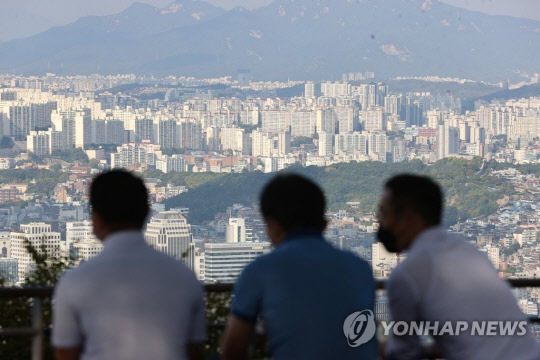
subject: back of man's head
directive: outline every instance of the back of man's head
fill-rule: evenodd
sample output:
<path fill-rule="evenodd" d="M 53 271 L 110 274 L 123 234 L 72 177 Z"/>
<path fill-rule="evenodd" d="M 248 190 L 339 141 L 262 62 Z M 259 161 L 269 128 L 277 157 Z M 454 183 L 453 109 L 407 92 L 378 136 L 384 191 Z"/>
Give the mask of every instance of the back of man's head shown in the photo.
<path fill-rule="evenodd" d="M 321 189 L 313 182 L 304 177 L 294 174 L 282 174 L 275 177 L 266 185 L 260 197 L 260 205 L 262 216 L 266 219 L 270 218 L 277 222 L 287 232 L 302 230 L 309 230 L 322 231 L 326 225 L 325 214 L 326 203 L 324 195 Z"/>
<path fill-rule="evenodd" d="M 430 226 L 439 225 L 441 221 L 443 206 L 443 194 L 439 185 L 429 177 L 409 174 L 396 175 L 387 181 L 385 188 L 390 191 L 392 202 L 397 212 L 410 209 L 420 216 L 424 223 Z"/>
<path fill-rule="evenodd" d="M 97 175 L 93 180 L 90 189 L 90 201 L 91 211 L 98 214 L 103 222 L 110 230 L 133 229 L 142 229 L 144 223 L 149 211 L 149 200 L 147 190 L 143 180 L 124 170 L 112 170 Z"/>

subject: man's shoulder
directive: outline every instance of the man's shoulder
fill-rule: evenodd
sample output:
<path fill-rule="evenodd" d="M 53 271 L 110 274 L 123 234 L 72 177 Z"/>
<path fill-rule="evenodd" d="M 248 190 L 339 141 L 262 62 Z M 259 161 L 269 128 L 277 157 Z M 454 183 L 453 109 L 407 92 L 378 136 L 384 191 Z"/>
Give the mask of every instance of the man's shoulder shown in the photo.
<path fill-rule="evenodd" d="M 354 264 L 360 264 L 363 266 L 369 266 L 369 263 L 356 254 L 350 251 L 343 250 L 335 248 L 333 248 L 333 251 L 335 251 L 337 258 Z"/>
<path fill-rule="evenodd" d="M 373 273 L 371 265 L 367 261 L 363 259 L 359 256 L 350 251 L 342 250 L 335 247 L 329 244 L 329 255 L 331 263 L 332 263 L 341 268 L 345 267 L 347 271 L 354 273 L 358 276 L 360 274 L 369 274 L 369 276 L 373 277 Z"/>
<path fill-rule="evenodd" d="M 470 256 L 477 256 L 482 257 L 482 253 L 462 235 L 460 234 L 449 232 L 445 230 L 441 230 L 438 234 L 439 239 L 431 239 L 427 246 L 424 244 L 421 250 L 415 252 L 410 256 L 411 260 L 417 262 L 426 257 L 431 258 L 435 262 L 438 257 L 460 257 L 465 255 Z"/>
<path fill-rule="evenodd" d="M 313 250 L 314 252 L 323 253 L 326 260 L 326 265 L 330 262 L 339 265 L 346 266 L 371 273 L 371 268 L 368 262 L 351 252 L 338 249 L 325 241 L 323 248 L 296 247 L 299 243 L 293 243 L 278 247 L 269 253 L 261 256 L 256 259 L 245 268 L 251 271 L 263 271 L 267 268 L 274 268 L 278 266 L 293 266 L 297 262 L 290 259 L 301 260 L 305 258 L 312 258 L 313 254 L 309 250 Z"/>
<path fill-rule="evenodd" d="M 398 282 L 402 281 L 403 278 L 408 276 L 407 275 L 409 271 L 407 270 L 412 266 L 414 267 L 413 261 L 410 259 L 405 259 L 404 261 L 395 266 L 392 270 L 390 275 L 388 278 L 387 285 L 390 286 L 395 283 Z"/>
<path fill-rule="evenodd" d="M 85 261 L 77 266 L 66 270 L 62 275 L 58 281 L 55 287 L 55 292 L 57 293 L 60 291 L 67 291 L 67 288 L 71 292 L 82 284 L 86 284 L 93 273 L 91 264 L 89 267 L 89 261 Z"/>
<path fill-rule="evenodd" d="M 182 261 L 175 258 L 167 254 L 148 246 L 146 250 L 147 254 L 148 264 L 152 266 L 154 271 L 161 271 L 168 274 L 173 277 L 178 277 L 176 276 L 181 275 L 187 278 L 191 278 L 194 282 L 198 284 L 198 280 L 197 280 L 194 272 L 185 265 Z M 144 265 L 144 259 L 141 264 Z"/>
<path fill-rule="evenodd" d="M 66 282 L 69 281 L 78 281 L 85 277 L 89 276 L 96 270 L 100 268 L 103 262 L 103 254 L 99 254 L 94 257 L 87 260 L 83 261 L 76 266 L 67 270 L 62 276 L 62 280 Z"/>
<path fill-rule="evenodd" d="M 387 283 L 389 288 L 398 283 L 411 281 L 411 278 L 416 278 L 419 272 L 422 273 L 430 273 L 432 268 L 432 264 L 437 262 L 436 261 L 437 252 L 434 252 L 429 249 L 423 249 L 406 255 L 405 259 L 398 263 L 391 272 Z"/>
<path fill-rule="evenodd" d="M 75 266 L 66 270 L 58 282 L 63 286 L 69 286 L 71 287 L 85 284 L 95 278 L 99 279 L 102 272 L 106 269 L 108 264 L 111 263 L 105 254 L 102 253 L 82 262 Z"/>
<path fill-rule="evenodd" d="M 272 267 L 281 257 L 280 253 L 276 249 L 268 253 L 261 255 L 248 264 L 244 269 L 244 272 L 248 272 L 251 273 L 255 272 L 264 271 L 265 268 Z"/>
<path fill-rule="evenodd" d="M 103 276 L 103 273 L 108 271 L 113 272 L 125 259 L 107 256 L 109 255 L 102 252 L 94 257 L 81 263 L 77 266 L 67 271 L 61 278 L 66 282 L 76 282 L 89 279 L 96 276 Z M 172 275 L 184 274 L 188 276 L 194 274 L 191 270 L 180 261 L 147 245 L 142 251 L 137 253 L 137 258 L 138 267 L 142 268 L 147 267 L 151 267 L 153 271 L 160 271 L 170 273 Z"/>

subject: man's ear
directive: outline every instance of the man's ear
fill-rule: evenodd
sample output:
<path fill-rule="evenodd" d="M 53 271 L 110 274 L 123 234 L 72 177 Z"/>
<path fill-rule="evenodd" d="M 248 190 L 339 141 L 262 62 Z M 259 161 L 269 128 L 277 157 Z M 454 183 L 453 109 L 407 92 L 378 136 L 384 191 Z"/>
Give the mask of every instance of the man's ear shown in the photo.
<path fill-rule="evenodd" d="M 267 233 L 269 238 L 271 242 L 274 246 L 277 246 L 282 242 L 286 235 L 286 233 L 282 226 L 275 219 L 270 216 L 269 216 L 265 218 L 265 221 L 267 225 Z"/>
<path fill-rule="evenodd" d="M 97 212 L 93 211 L 91 216 L 92 218 L 93 230 L 94 234 L 99 240 L 103 241 L 107 234 L 107 228 L 105 222 L 104 222 L 102 217 Z"/>
<path fill-rule="evenodd" d="M 321 227 L 321 232 L 324 232 L 326 230 L 329 223 L 327 219 L 325 217 L 323 220 L 322 229 Z"/>

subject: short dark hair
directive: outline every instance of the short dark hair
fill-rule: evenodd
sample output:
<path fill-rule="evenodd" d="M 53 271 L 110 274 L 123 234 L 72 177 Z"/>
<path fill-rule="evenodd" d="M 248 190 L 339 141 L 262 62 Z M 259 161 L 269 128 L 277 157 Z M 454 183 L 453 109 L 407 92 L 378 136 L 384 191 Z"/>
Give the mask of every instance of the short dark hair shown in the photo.
<path fill-rule="evenodd" d="M 326 201 L 323 192 L 320 187 L 310 180 L 302 176 L 295 174 L 281 174 L 274 177 L 264 188 L 260 196 L 260 206 L 261 212 L 264 218 L 270 217 L 280 224 L 286 231 L 293 231 L 306 229 L 317 230 L 323 229 L 326 223 L 325 217 Z"/>
<path fill-rule="evenodd" d="M 421 217 L 427 225 L 439 225 L 441 221 L 443 206 L 443 193 L 439 185 L 429 177 L 409 174 L 405 174 L 394 176 L 386 182 L 385 188 L 390 190 L 392 202 L 398 212 L 407 209 L 411 209 Z"/>
<path fill-rule="evenodd" d="M 149 211 L 149 201 L 148 192 L 142 179 L 125 170 L 110 170 L 102 173 L 96 176 L 93 180 L 90 187 L 90 203 L 91 211 L 95 212 L 101 216 L 106 225 L 112 228 L 117 229 L 132 227 L 142 228 Z"/>

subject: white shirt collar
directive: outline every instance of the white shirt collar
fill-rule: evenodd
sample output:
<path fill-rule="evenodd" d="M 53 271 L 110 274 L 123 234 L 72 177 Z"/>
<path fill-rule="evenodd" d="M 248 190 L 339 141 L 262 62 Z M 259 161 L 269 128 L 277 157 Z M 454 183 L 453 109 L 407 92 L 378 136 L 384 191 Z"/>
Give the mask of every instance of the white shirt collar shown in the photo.
<path fill-rule="evenodd" d="M 413 241 L 410 247 L 408 252 L 411 253 L 415 252 L 420 251 L 430 246 L 433 242 L 438 240 L 436 239 L 442 239 L 445 235 L 445 230 L 440 226 L 435 226 L 429 228 L 425 230 L 419 234 L 417 236 Z"/>
<path fill-rule="evenodd" d="M 103 242 L 104 249 L 121 248 L 131 247 L 137 245 L 144 244 L 145 242 L 144 237 L 142 231 L 138 230 L 126 230 L 114 232 L 107 236 Z"/>

